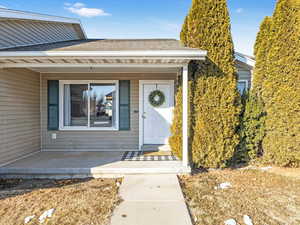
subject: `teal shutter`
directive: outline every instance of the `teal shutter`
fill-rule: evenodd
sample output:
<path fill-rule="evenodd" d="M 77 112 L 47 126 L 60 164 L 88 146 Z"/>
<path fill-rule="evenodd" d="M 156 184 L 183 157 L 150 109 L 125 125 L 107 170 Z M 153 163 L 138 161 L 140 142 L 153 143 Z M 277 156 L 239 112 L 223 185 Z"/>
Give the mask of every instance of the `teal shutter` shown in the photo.
<path fill-rule="evenodd" d="M 130 81 L 128 80 L 120 80 L 119 83 L 119 130 L 130 130 Z"/>
<path fill-rule="evenodd" d="M 58 130 L 59 126 L 59 81 L 57 80 L 48 80 L 48 130 Z"/>

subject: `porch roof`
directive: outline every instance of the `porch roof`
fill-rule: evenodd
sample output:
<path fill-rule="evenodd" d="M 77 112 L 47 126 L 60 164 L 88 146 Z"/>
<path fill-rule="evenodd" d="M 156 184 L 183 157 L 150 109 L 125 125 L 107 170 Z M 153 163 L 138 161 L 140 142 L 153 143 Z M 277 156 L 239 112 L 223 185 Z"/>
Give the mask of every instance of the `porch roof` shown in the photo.
<path fill-rule="evenodd" d="M 198 49 L 184 47 L 181 42 L 175 39 L 86 39 L 82 40 L 75 40 L 58 42 L 19 47 L 9 48 L 0 50 L 1 51 L 125 51 L 148 50 L 196 50 Z"/>
<path fill-rule="evenodd" d="M 174 39 L 139 39 L 107 40 L 101 40 L 89 39 L 87 40 L 68 41 L 46 44 L 5 49 L 0 51 L 0 67 L 6 68 L 23 67 L 67 67 L 65 66 L 76 67 L 93 66 L 100 67 L 123 66 L 130 66 L 161 65 L 165 66 L 176 67 L 187 64 L 191 60 L 201 60 L 205 59 L 207 52 L 203 50 L 189 48 L 182 46 L 180 42 Z"/>

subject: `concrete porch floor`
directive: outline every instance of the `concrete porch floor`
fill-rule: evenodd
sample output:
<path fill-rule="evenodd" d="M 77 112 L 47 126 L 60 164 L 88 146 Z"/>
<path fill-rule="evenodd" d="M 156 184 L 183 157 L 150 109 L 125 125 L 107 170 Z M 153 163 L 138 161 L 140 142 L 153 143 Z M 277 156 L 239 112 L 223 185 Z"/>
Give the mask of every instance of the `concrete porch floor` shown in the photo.
<path fill-rule="evenodd" d="M 190 168 L 182 166 L 182 161 L 121 161 L 124 152 L 114 152 L 39 152 L 35 154 L 6 165 L 0 168 L 0 177 L 5 178 L 73 178 L 96 177 L 121 177 L 127 174 L 182 174 L 190 172 Z"/>

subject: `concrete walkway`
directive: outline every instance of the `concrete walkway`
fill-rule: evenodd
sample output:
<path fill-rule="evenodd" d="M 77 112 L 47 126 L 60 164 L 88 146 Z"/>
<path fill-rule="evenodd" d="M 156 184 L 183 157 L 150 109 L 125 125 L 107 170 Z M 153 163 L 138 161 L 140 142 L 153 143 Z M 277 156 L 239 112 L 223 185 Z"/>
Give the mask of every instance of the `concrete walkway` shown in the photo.
<path fill-rule="evenodd" d="M 126 175 L 120 188 L 120 194 L 124 201 L 115 209 L 111 222 L 111 225 L 192 225 L 191 221 L 184 199 L 178 180 L 176 175 Z"/>

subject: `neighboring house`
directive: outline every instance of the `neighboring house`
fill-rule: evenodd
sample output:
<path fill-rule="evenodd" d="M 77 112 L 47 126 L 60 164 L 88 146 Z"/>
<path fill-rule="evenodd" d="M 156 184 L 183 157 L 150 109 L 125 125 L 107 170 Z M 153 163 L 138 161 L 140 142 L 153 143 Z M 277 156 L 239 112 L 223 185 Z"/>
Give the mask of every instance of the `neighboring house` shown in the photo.
<path fill-rule="evenodd" d="M 238 84 L 238 88 L 241 94 L 242 93 L 251 87 L 253 71 L 255 65 L 255 61 L 254 57 L 249 56 L 241 53 L 236 52 L 235 56 L 236 58 L 236 65 L 238 73 L 238 79 L 239 77 Z"/>
<path fill-rule="evenodd" d="M 122 40 L 95 40 L 87 39 L 79 20 L 4 9 L 0 9 L 0 149 L 0 165 L 4 165 L 36 152 L 44 152 L 103 151 L 107 152 L 134 151 L 145 149 L 149 146 L 167 145 L 170 134 L 169 128 L 171 123 L 174 104 L 175 80 L 182 76 L 184 105 L 183 110 L 183 157 L 180 170 L 175 171 L 188 171 L 188 148 L 187 113 L 188 63 L 192 60 L 204 60 L 206 56 L 206 51 L 183 47 L 179 41 L 170 39 Z M 250 57 L 237 53 L 237 64 L 240 80 L 239 89 L 251 87 L 251 72 L 255 63 Z M 164 95 L 162 103 L 159 95 L 153 96 L 153 102 L 149 101 L 149 96 L 158 90 Z M 153 107 L 153 103 L 162 104 L 157 107 Z M 58 152 L 56 160 L 60 159 Z"/>

